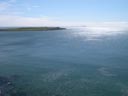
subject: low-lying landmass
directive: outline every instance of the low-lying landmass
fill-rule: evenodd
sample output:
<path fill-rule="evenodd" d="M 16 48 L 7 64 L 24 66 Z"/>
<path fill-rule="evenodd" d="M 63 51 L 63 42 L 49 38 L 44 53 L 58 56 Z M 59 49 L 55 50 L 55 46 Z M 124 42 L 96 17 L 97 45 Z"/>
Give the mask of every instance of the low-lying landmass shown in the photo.
<path fill-rule="evenodd" d="M 0 31 L 43 31 L 56 30 L 64 30 L 66 28 L 56 27 L 21 27 L 17 28 L 1 28 Z"/>

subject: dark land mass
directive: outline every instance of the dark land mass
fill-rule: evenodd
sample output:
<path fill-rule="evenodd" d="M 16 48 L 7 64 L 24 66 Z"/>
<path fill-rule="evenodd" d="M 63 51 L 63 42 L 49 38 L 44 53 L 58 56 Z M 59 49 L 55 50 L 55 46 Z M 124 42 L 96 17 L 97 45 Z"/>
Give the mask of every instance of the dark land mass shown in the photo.
<path fill-rule="evenodd" d="M 43 31 L 56 30 L 64 30 L 66 28 L 56 27 L 21 27 L 17 28 L 1 28 L 0 31 Z"/>

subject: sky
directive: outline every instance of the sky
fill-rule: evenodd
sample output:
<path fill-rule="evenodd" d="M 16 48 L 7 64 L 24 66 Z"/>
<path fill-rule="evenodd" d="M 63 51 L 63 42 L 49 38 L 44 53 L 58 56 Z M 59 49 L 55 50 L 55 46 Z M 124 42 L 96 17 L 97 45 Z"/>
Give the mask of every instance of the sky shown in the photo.
<path fill-rule="evenodd" d="M 71 26 L 78 25 L 76 26 L 86 25 L 87 23 L 98 22 L 103 23 L 108 22 L 116 24 L 123 24 L 128 22 L 128 0 L 0 0 L 0 26 L 44 26 L 65 26 L 69 25 Z"/>

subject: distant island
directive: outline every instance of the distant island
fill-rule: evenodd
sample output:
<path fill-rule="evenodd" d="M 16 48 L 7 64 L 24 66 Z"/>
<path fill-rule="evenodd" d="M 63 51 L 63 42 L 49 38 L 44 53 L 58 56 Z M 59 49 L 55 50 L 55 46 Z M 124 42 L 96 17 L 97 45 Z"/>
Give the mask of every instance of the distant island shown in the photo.
<path fill-rule="evenodd" d="M 19 27 L 17 28 L 1 28 L 0 31 L 43 31 L 56 30 L 63 30 L 67 28 L 55 27 Z"/>

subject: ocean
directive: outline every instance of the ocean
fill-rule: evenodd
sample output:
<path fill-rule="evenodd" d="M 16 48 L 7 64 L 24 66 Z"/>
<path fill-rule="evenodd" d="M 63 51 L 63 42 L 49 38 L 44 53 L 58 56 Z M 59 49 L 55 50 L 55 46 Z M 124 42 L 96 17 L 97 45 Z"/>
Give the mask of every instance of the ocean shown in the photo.
<path fill-rule="evenodd" d="M 0 32 L 0 76 L 1 78 L 5 77 L 13 84 L 6 86 L 1 84 L 4 82 L 0 79 L 0 86 L 2 86 L 0 90 L 3 90 L 3 94 L 8 94 L 10 96 L 128 96 L 128 30 L 115 30 L 97 29 L 95 30 L 84 27 L 82 28 L 69 28 L 65 30 L 47 31 L 37 31 L 7 32 Z M 3 85 L 5 87 L 2 89 Z M 1 96 L 7 96 L 3 95 Z"/>

